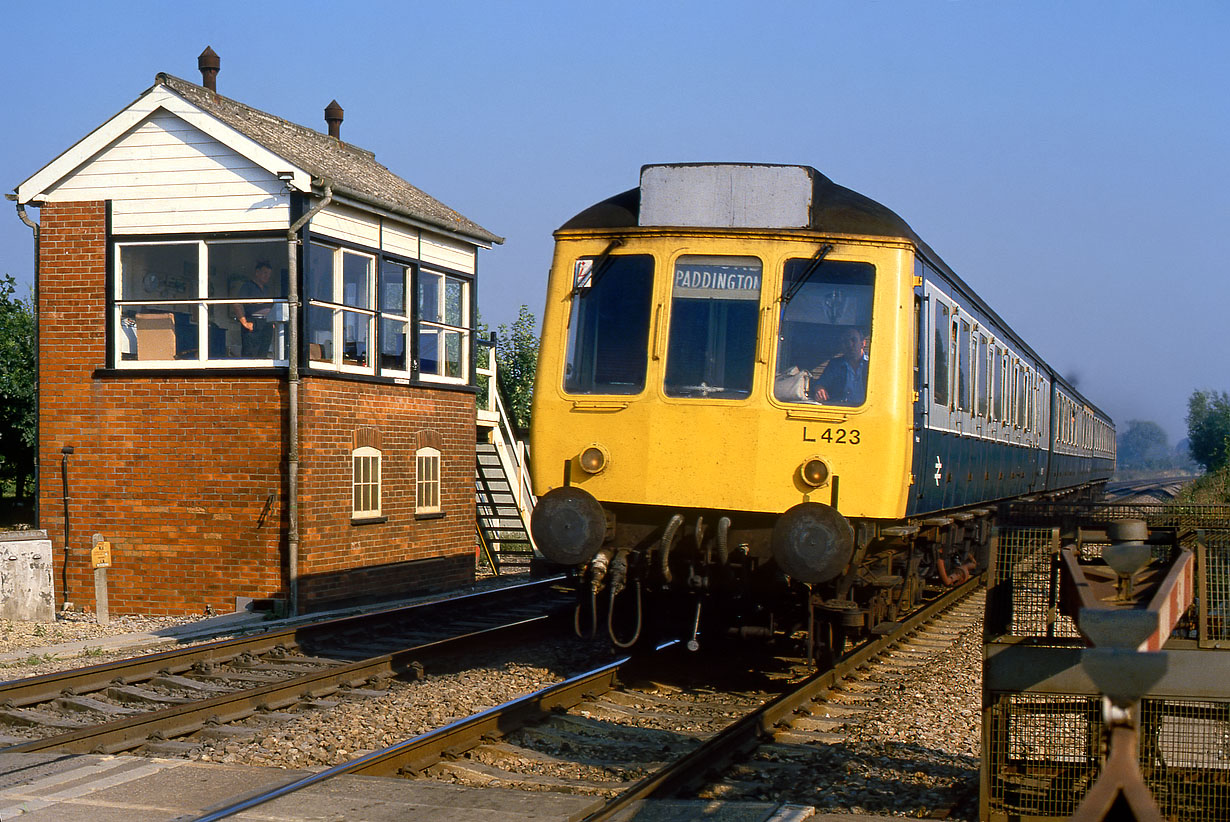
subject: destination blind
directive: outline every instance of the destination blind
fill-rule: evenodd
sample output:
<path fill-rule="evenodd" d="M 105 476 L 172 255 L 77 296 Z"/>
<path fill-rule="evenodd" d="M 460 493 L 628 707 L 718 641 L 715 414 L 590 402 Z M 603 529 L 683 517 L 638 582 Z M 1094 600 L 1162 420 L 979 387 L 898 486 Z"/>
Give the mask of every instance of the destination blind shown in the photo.
<path fill-rule="evenodd" d="M 759 301 L 762 273 L 760 261 L 753 258 L 685 258 L 678 260 L 675 268 L 673 293 L 675 298 L 700 299 L 740 300 Z"/>

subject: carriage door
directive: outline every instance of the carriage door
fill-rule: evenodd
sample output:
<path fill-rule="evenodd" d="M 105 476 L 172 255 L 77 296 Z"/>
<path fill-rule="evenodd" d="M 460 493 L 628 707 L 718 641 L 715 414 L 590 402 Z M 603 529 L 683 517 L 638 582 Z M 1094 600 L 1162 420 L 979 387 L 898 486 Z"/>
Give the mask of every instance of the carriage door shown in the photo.
<path fill-rule="evenodd" d="M 947 466 L 953 417 L 953 368 L 950 334 L 954 308 L 949 298 L 937 288 L 933 281 L 927 280 L 923 286 L 923 298 L 917 307 L 921 315 L 918 320 L 918 371 L 921 387 L 915 413 L 916 420 L 914 470 L 916 486 L 915 511 L 924 512 L 942 508 L 947 485 Z"/>

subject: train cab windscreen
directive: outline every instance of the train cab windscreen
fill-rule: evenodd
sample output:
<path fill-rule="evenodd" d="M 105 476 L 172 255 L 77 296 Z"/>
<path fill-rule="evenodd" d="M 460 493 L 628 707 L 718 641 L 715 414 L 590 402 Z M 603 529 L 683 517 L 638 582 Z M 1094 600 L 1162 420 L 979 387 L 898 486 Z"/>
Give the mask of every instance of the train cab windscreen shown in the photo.
<path fill-rule="evenodd" d="M 575 262 L 563 390 L 573 394 L 637 394 L 643 390 L 645 383 L 648 337 L 653 281 L 653 258 L 648 255 L 621 255 L 580 258 Z"/>
<path fill-rule="evenodd" d="M 784 270 L 774 394 L 779 401 L 854 407 L 865 402 L 870 346 L 874 267 L 869 263 L 827 261 L 819 258 L 787 260 Z"/>
<path fill-rule="evenodd" d="M 740 399 L 748 396 L 752 388 L 762 276 L 761 260 L 749 257 L 692 256 L 681 256 L 675 265 L 672 289 L 671 310 L 664 390 L 668 397 Z"/>

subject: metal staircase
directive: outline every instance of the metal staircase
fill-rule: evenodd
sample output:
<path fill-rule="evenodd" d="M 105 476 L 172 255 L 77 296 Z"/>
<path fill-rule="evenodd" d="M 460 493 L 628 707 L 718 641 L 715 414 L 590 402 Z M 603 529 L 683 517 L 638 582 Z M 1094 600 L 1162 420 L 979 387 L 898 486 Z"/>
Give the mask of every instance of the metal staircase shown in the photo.
<path fill-rule="evenodd" d="M 476 523 L 483 555 L 496 574 L 528 571 L 536 551 L 528 525 L 535 501 L 530 487 L 527 446 L 516 437 L 498 388 L 495 359 L 488 353 L 489 366 L 476 368 L 480 390 L 478 398 L 476 462 Z"/>

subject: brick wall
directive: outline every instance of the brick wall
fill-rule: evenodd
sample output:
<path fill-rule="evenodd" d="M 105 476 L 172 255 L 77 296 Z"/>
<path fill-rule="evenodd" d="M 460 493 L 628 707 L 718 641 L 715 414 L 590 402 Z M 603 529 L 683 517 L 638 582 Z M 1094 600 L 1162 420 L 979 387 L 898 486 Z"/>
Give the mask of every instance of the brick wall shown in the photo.
<path fill-rule="evenodd" d="M 80 608 L 94 605 L 94 575 L 89 561 L 92 534 L 112 542 L 113 567 L 108 572 L 110 609 L 116 613 L 177 614 L 232 609 L 235 596 L 284 597 L 286 576 L 285 380 L 272 376 L 220 377 L 206 373 L 150 377 L 94 373 L 105 365 L 105 204 L 47 203 L 41 210 L 39 305 L 40 453 L 40 524 L 52 538 L 57 596 L 62 602 L 66 556 L 68 597 Z M 472 580 L 474 544 L 474 399 L 470 394 L 309 377 L 304 383 L 301 495 L 301 595 L 305 610 L 328 603 L 439 589 Z M 385 452 L 384 523 L 351 525 L 350 454 L 359 427 L 377 429 Z M 443 518 L 416 521 L 413 508 L 413 453 L 422 430 L 436 430 L 442 439 Z M 70 550 L 65 554 L 61 447 L 75 448 L 68 460 Z"/>
<path fill-rule="evenodd" d="M 305 377 L 302 384 L 300 561 L 302 610 L 313 610 L 338 601 L 382 597 L 451 587 L 472 581 L 476 543 L 474 517 L 475 414 L 474 397 L 468 393 L 349 381 L 323 377 Z M 382 521 L 352 524 L 352 450 L 361 445 L 376 446 L 382 455 Z M 441 516 L 421 519 L 415 514 L 415 451 L 426 444 L 441 450 Z"/>
<path fill-rule="evenodd" d="M 108 571 L 110 609 L 116 613 L 178 614 L 203 612 L 207 605 L 224 612 L 233 609 L 236 596 L 282 596 L 281 552 L 285 493 L 282 440 L 285 382 L 274 377 L 96 377 L 94 371 L 105 366 L 105 206 L 102 202 L 46 204 L 41 210 L 39 307 L 40 451 L 40 524 L 52 538 L 57 596 L 64 600 L 64 522 L 62 446 L 71 445 L 75 452 L 68 457 L 70 548 L 67 557 L 69 598 L 80 608 L 94 605 L 94 575 L 90 562 L 91 537 L 97 533 L 112 544 L 113 567 Z M 274 499 L 261 524 L 269 495 Z"/>

